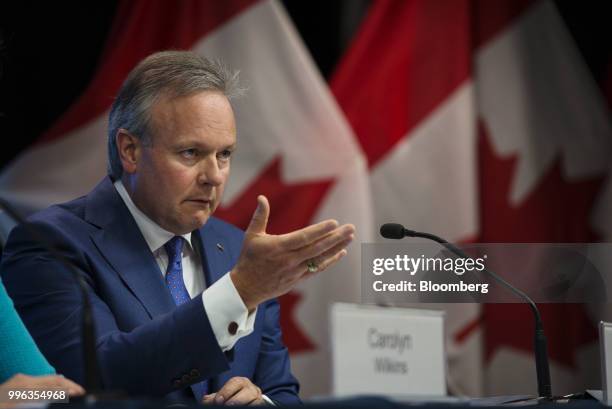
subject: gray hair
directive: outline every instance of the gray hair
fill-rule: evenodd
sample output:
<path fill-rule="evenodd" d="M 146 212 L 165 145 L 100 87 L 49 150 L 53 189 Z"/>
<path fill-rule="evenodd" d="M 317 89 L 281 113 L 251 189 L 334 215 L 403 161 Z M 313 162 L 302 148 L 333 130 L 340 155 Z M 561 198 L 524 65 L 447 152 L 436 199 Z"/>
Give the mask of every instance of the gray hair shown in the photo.
<path fill-rule="evenodd" d="M 218 61 L 211 61 L 202 56 L 190 51 L 166 51 L 153 54 L 142 61 L 131 71 L 122 85 L 112 106 L 109 116 L 108 141 L 108 174 L 117 180 L 121 177 L 123 170 L 116 143 L 116 135 L 121 127 L 145 143 L 151 143 L 151 130 L 149 126 L 151 108 L 160 97 L 176 98 L 193 94 L 204 91 L 215 91 L 223 93 L 229 100 L 240 95 L 244 91 L 240 87 L 238 81 L 238 71 L 232 71 Z"/>

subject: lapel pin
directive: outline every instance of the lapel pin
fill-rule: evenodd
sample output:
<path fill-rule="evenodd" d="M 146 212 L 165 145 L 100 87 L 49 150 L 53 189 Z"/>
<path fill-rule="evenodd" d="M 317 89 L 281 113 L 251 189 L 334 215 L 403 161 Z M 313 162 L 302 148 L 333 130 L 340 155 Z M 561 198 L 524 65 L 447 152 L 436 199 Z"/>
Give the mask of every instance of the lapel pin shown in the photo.
<path fill-rule="evenodd" d="M 222 244 L 218 243 L 217 242 L 216 246 L 219 251 L 224 252 L 224 248 Z"/>

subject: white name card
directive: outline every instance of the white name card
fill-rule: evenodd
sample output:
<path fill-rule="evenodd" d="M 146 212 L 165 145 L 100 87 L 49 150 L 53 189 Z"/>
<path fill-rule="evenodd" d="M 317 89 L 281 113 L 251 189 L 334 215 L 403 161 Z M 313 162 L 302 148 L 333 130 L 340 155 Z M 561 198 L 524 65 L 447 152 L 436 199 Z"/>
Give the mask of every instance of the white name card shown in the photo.
<path fill-rule="evenodd" d="M 601 321 L 599 326 L 600 346 L 600 352 L 602 379 L 603 403 L 607 405 L 610 405 L 612 397 L 612 324 Z"/>
<path fill-rule="evenodd" d="M 339 303 L 333 305 L 331 313 L 331 323 L 333 366 L 333 391 L 335 396 L 371 394 L 384 395 L 401 399 L 411 396 L 446 396 L 444 336 L 444 315 L 443 311 L 369 306 Z"/>

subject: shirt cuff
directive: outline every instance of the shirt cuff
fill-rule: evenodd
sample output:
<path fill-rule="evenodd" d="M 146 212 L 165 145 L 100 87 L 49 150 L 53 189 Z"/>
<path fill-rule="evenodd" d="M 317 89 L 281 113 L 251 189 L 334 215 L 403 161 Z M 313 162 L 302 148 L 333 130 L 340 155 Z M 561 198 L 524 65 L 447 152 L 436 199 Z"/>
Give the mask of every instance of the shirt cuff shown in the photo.
<path fill-rule="evenodd" d="M 204 307 L 214 334 L 220 347 L 224 352 L 232 349 L 235 344 L 239 339 L 252 333 L 257 309 L 254 310 L 249 314 L 247 307 L 242 300 L 231 279 L 230 274 L 226 274 L 202 293 L 202 299 Z"/>
<path fill-rule="evenodd" d="M 272 400 L 264 394 L 262 394 L 262 398 L 265 402 L 268 405 L 273 406 L 277 406 L 273 400 Z"/>

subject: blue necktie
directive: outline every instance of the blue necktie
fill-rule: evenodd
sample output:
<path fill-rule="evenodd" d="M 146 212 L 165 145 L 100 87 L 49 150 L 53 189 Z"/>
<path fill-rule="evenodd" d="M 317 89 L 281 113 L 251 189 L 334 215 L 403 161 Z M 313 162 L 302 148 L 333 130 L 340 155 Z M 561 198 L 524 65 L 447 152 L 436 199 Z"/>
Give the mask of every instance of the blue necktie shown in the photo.
<path fill-rule="evenodd" d="M 164 245 L 166 251 L 168 256 L 168 266 L 166 272 L 166 283 L 169 289 L 175 304 L 178 306 L 190 300 L 190 297 L 185 285 L 183 278 L 182 261 L 182 251 L 184 240 L 179 236 L 175 236 Z M 202 397 L 207 393 L 208 389 L 207 381 L 203 381 L 190 386 L 195 395 L 197 401 L 201 402 Z"/>

